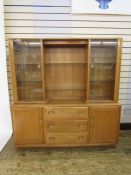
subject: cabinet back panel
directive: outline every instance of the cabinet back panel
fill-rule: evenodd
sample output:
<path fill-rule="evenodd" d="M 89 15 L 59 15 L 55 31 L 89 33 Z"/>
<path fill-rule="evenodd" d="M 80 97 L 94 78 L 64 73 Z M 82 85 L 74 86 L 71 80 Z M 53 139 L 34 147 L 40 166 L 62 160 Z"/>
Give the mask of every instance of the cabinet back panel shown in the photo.
<path fill-rule="evenodd" d="M 46 92 L 49 99 L 78 99 L 85 98 L 86 78 L 86 47 L 83 45 L 61 45 L 53 46 L 55 45 L 50 45 L 45 47 L 45 66 Z"/>

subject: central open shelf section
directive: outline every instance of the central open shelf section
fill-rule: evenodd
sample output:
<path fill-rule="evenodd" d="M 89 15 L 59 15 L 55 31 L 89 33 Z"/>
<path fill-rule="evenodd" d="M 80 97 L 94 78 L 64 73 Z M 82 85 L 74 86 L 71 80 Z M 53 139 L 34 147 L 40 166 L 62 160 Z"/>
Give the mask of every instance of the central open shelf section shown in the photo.
<path fill-rule="evenodd" d="M 69 100 L 74 102 L 76 99 L 76 102 L 85 101 L 87 96 L 86 94 L 87 92 L 87 73 L 88 65 L 87 67 L 88 51 L 88 40 L 86 41 L 81 41 L 83 40 L 77 41 L 73 40 L 69 41 L 58 41 L 60 40 L 54 41 L 44 41 L 43 44 L 44 59 L 45 73 L 45 89 L 46 99 L 48 102 L 59 101 L 59 100 L 64 101 L 69 101 Z"/>

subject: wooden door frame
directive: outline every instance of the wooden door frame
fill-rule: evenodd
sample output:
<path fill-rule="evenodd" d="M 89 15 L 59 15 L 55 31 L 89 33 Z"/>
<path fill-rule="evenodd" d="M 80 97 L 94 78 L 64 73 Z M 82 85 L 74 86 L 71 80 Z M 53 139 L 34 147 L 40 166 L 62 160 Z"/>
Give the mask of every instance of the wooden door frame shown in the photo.
<path fill-rule="evenodd" d="M 15 60 L 14 55 L 14 45 L 13 40 L 10 39 L 8 44 L 9 46 L 9 54 L 10 52 L 9 56 L 11 71 L 11 75 L 12 83 L 12 87 L 13 95 L 14 103 L 17 103 L 18 101 L 17 87 L 16 78 L 16 71 L 15 62 L 14 58 Z"/>

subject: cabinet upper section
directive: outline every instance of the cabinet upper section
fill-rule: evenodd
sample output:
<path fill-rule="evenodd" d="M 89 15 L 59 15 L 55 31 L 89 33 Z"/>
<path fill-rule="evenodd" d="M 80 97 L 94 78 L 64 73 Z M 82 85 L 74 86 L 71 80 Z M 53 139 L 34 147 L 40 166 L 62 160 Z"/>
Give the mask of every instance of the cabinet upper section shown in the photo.
<path fill-rule="evenodd" d="M 14 103 L 33 102 L 60 103 L 76 103 L 99 102 L 117 102 L 118 98 L 119 80 L 120 68 L 121 46 L 121 39 L 97 39 L 92 39 L 13 39 L 9 40 L 10 58 L 12 76 Z"/>

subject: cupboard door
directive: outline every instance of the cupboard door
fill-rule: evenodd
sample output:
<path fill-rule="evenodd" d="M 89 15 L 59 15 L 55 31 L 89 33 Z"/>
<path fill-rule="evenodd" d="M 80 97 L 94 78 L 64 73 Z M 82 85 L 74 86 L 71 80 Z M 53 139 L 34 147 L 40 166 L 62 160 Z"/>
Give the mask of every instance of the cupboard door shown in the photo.
<path fill-rule="evenodd" d="M 90 125 L 90 142 L 93 144 L 111 143 L 117 143 L 118 139 L 119 124 L 120 120 L 120 106 L 110 106 L 106 107 L 102 106 L 95 106 L 97 107 L 92 107 L 89 109 Z"/>
<path fill-rule="evenodd" d="M 42 108 L 25 107 L 22 107 L 18 108 L 13 108 L 12 111 L 13 120 L 14 136 L 15 144 L 17 145 L 30 144 L 28 145 L 38 144 L 42 144 L 43 142 L 43 123 L 42 112 Z"/>

